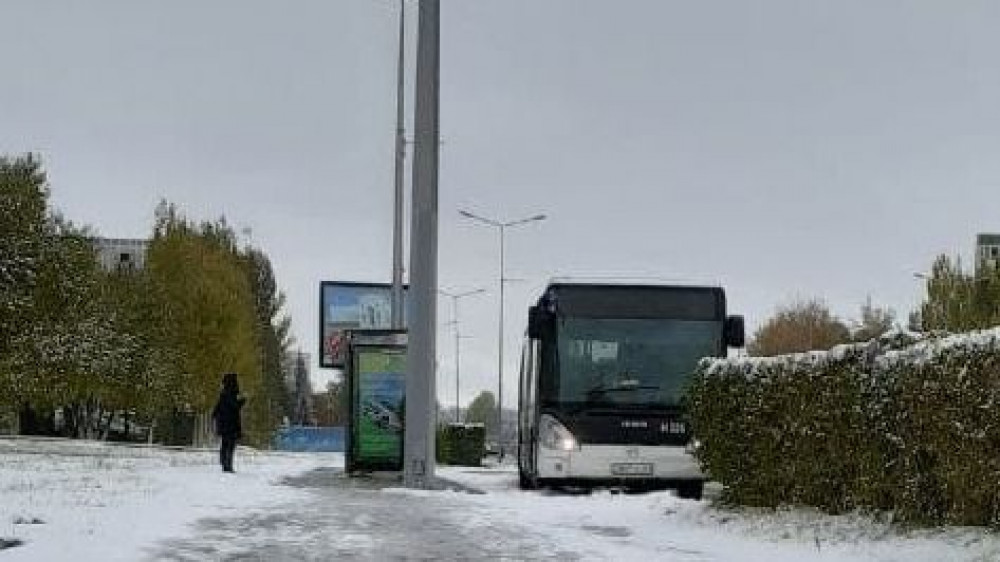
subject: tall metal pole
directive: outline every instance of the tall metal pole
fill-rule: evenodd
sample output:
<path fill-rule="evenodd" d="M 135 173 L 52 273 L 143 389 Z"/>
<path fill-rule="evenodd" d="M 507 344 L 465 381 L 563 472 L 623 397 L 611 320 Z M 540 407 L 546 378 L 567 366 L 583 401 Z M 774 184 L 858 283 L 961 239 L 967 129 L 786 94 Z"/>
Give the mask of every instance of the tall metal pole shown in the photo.
<path fill-rule="evenodd" d="M 498 389 L 497 412 L 497 428 L 498 452 L 499 462 L 502 463 L 504 459 L 503 430 L 503 386 L 504 370 L 503 366 L 504 318 L 504 293 L 505 283 L 504 254 L 505 224 L 500 224 L 499 228 L 500 244 L 499 285 L 499 326 L 498 349 Z"/>
<path fill-rule="evenodd" d="M 458 316 L 459 296 L 452 296 L 453 300 L 453 314 L 455 345 L 455 374 L 456 406 L 456 423 L 461 423 L 460 388 L 460 334 L 458 320 Z"/>
<path fill-rule="evenodd" d="M 450 323 L 454 330 L 455 344 L 455 359 L 456 421 L 458 424 L 461 420 L 460 393 L 460 341 L 462 337 L 460 332 L 459 313 L 459 305 L 460 299 L 476 295 L 485 292 L 482 288 L 459 293 L 453 293 L 443 290 L 439 290 L 439 293 L 452 299 L 452 319 Z"/>
<path fill-rule="evenodd" d="M 497 409 L 497 429 L 499 461 L 503 462 L 504 452 L 502 436 L 503 390 L 503 370 L 504 310 L 505 282 L 506 282 L 504 265 L 505 241 L 505 234 L 506 228 L 544 220 L 548 217 L 544 213 L 523 219 L 504 222 L 480 216 L 464 210 L 459 210 L 460 214 L 465 217 L 498 229 L 500 241 L 499 288 L 499 316 L 498 355 L 498 386 Z"/>
<path fill-rule="evenodd" d="M 400 0 L 399 43 L 397 78 L 397 123 L 395 139 L 395 169 L 393 255 L 391 308 L 391 325 L 394 330 L 404 328 L 403 313 L 404 300 L 403 293 L 403 229 L 404 185 L 405 138 L 404 97 L 405 9 L 405 0 Z"/>
<path fill-rule="evenodd" d="M 415 114 L 410 272 L 413 317 L 409 320 L 408 375 L 406 381 L 406 401 L 404 451 L 404 484 L 409 487 L 424 488 L 433 486 L 435 467 L 435 351 L 437 296 L 439 92 L 439 46 L 440 0 L 420 0 L 419 7 Z"/>

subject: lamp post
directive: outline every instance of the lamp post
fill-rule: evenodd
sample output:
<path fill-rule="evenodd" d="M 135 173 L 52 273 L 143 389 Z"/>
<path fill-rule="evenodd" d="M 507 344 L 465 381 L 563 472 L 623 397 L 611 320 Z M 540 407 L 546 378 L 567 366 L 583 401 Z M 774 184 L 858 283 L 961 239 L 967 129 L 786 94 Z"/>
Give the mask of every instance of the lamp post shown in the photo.
<path fill-rule="evenodd" d="M 460 390 L 460 340 L 463 336 L 459 332 L 459 316 L 458 312 L 460 299 L 478 294 L 485 293 L 484 289 L 480 288 L 474 290 L 458 293 L 453 293 L 439 289 L 439 293 L 452 299 L 452 320 L 450 324 L 453 325 L 455 341 L 455 361 L 456 419 L 456 423 L 461 423 Z"/>
<path fill-rule="evenodd" d="M 498 347 L 498 376 L 497 423 L 499 454 L 499 461 L 503 462 L 504 452 L 502 438 L 503 386 L 503 352 L 504 330 L 504 287 L 506 279 L 504 271 L 505 245 L 505 234 L 507 228 L 544 220 L 548 217 L 544 214 L 540 214 L 526 218 L 508 221 L 501 221 L 481 216 L 461 209 L 459 213 L 464 217 L 480 223 L 497 229 L 499 234 L 499 324 Z"/>
<path fill-rule="evenodd" d="M 404 304 L 403 289 L 403 243 L 404 165 L 406 149 L 404 119 L 404 74 L 405 0 L 400 0 L 400 9 L 397 72 L 397 122 L 394 151 L 394 207 L 393 252 L 391 305 L 391 327 L 395 329 L 403 329 L 403 308 Z"/>
<path fill-rule="evenodd" d="M 923 308 L 918 302 L 918 308 L 910 314 L 908 329 L 915 331 L 922 332 L 927 324 L 927 320 L 924 316 L 923 312 Z M 929 293 L 929 289 L 933 275 L 921 272 L 913 272 L 913 278 L 924 283 L 924 287 Z"/>

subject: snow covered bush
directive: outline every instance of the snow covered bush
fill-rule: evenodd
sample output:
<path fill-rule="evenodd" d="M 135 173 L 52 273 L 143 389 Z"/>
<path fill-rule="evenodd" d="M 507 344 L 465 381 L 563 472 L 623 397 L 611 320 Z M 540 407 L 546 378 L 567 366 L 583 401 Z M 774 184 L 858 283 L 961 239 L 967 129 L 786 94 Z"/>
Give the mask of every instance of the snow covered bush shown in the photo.
<path fill-rule="evenodd" d="M 1000 529 L 1000 328 L 939 339 L 887 354 L 877 362 L 876 371 L 892 385 L 892 393 L 883 414 L 884 419 L 880 431 L 893 447 L 895 507 L 906 519 L 927 523 L 944 522 L 965 525 L 989 525 Z"/>
<path fill-rule="evenodd" d="M 436 444 L 437 449 L 436 454 L 438 462 L 449 465 L 479 467 L 485 454 L 485 425 L 477 423 L 451 423 L 438 425 Z"/>
<path fill-rule="evenodd" d="M 689 406 L 694 432 L 702 444 L 697 454 L 708 476 L 726 485 L 724 498 L 735 503 L 758 506 L 809 505 L 834 513 L 856 509 L 891 511 L 901 520 L 924 524 L 1000 525 L 1000 329 L 947 337 L 932 336 L 919 342 L 913 335 L 897 333 L 873 342 L 836 347 L 831 351 L 774 357 L 707 360 L 700 365 L 690 389 Z"/>
<path fill-rule="evenodd" d="M 737 503 L 758 506 L 796 504 L 817 506 L 832 512 L 840 512 L 855 507 L 859 479 L 863 478 L 858 465 L 871 463 L 878 453 L 867 432 L 870 422 L 868 409 L 859 407 L 867 390 L 865 380 L 875 344 L 843 345 L 828 353 L 807 353 L 763 359 L 741 359 L 702 363 L 690 393 L 690 412 L 695 435 L 702 442 L 698 457 L 710 476 L 726 485 L 726 498 Z"/>

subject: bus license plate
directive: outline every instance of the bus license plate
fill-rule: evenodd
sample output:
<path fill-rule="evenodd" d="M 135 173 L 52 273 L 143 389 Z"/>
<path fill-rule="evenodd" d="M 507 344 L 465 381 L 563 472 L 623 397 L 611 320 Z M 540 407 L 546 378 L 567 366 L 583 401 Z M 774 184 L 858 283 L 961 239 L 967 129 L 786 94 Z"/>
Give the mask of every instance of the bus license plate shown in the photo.
<path fill-rule="evenodd" d="M 616 476 L 652 476 L 653 472 L 653 465 L 650 463 L 613 463 L 611 466 L 611 473 Z"/>

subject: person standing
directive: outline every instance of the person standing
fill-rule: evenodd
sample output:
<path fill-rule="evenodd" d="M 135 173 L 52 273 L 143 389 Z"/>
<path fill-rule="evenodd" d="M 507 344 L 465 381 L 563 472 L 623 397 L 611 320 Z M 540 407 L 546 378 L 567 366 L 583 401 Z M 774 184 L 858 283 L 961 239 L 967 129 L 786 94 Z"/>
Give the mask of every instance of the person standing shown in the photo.
<path fill-rule="evenodd" d="M 233 459 L 237 441 L 242 437 L 241 417 L 240 412 L 245 402 L 245 398 L 239 396 L 239 389 L 236 373 L 227 373 L 223 375 L 222 388 L 219 398 L 212 412 L 216 433 L 221 438 L 220 451 L 220 463 L 224 472 L 233 473 Z"/>

